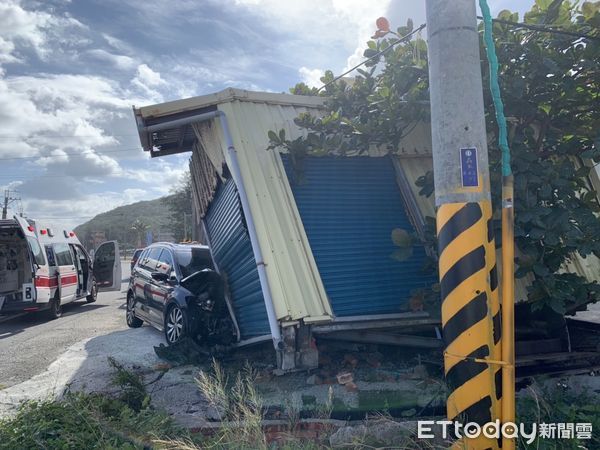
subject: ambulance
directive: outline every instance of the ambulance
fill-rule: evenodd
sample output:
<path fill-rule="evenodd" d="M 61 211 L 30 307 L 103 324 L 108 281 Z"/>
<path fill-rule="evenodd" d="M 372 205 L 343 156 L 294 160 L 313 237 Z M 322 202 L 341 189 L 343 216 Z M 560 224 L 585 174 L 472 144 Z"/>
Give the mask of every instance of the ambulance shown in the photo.
<path fill-rule="evenodd" d="M 77 237 L 74 232 L 52 227 L 32 219 L 16 216 L 12 219 L 0 220 L 0 315 L 28 312 L 44 311 L 50 319 L 56 319 L 62 315 L 62 306 L 75 301 L 84 299 L 89 303 L 95 302 L 99 291 L 113 291 L 121 289 L 121 265 L 118 245 L 116 241 L 103 242 L 95 251 L 92 259 Z"/>

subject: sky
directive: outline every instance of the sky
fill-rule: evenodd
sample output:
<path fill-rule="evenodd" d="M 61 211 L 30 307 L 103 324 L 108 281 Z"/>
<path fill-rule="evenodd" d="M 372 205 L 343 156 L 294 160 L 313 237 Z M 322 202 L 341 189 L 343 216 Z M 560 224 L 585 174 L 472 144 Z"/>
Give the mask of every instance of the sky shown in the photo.
<path fill-rule="evenodd" d="M 114 207 L 167 195 L 187 167 L 189 154 L 150 159 L 141 149 L 131 106 L 141 106 L 216 92 L 228 87 L 259 91 L 286 92 L 300 80 L 319 87 L 319 78 L 327 68 L 339 73 L 361 61 L 366 42 L 375 30 L 375 18 L 385 15 L 396 28 L 412 18 L 416 26 L 425 22 L 425 0 L 153 0 L 0 0 L 0 196 L 9 188 L 22 200 L 12 202 L 9 214 L 22 212 L 30 217 L 70 228 Z M 493 15 L 503 9 L 524 12 L 534 0 L 489 0 Z"/>

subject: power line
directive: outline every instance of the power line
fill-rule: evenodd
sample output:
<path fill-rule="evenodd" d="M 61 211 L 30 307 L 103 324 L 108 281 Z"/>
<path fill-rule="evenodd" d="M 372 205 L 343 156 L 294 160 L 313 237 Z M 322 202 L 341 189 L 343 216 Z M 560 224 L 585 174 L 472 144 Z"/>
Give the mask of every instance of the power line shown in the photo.
<path fill-rule="evenodd" d="M 88 150 L 81 152 L 66 152 L 62 154 L 54 155 L 42 155 L 30 156 L 14 157 L 0 158 L 0 160 L 15 160 L 28 159 L 55 158 L 67 156 L 77 156 L 98 155 L 100 156 L 105 153 L 111 153 L 128 151 L 135 150 L 144 150 L 140 147 L 129 147 L 117 148 L 113 147 L 113 150 L 104 150 L 100 152 L 96 152 Z"/>
<path fill-rule="evenodd" d="M 62 175 L 44 175 L 28 174 L 23 175 L 18 175 L 19 179 L 17 176 L 7 175 L 0 175 L 0 179 L 10 179 L 16 181 L 27 181 L 34 178 L 36 179 L 41 178 L 100 178 L 116 176 L 111 174 L 91 175 L 84 175 L 76 174 L 70 175 L 66 174 Z"/>
<path fill-rule="evenodd" d="M 551 33 L 565 35 L 573 37 L 595 40 L 600 40 L 600 36 L 596 36 L 585 33 L 580 33 L 557 29 L 558 28 L 553 27 L 516 22 L 500 19 L 492 19 L 493 22 L 512 26 L 516 28 L 522 28 L 529 29 L 534 31 Z M 406 40 L 426 27 L 426 24 L 422 24 L 416 29 L 404 36 L 393 42 L 387 47 L 381 50 L 353 67 L 317 89 L 317 93 L 346 75 L 391 49 L 397 44 Z M 478 19 L 483 20 L 483 16 L 477 16 Z"/>
<path fill-rule="evenodd" d="M 421 24 L 420 26 L 409 33 L 401 37 L 395 41 L 391 43 L 388 47 L 379 51 L 373 55 L 335 78 L 322 86 L 317 90 L 317 93 L 328 86 L 337 81 L 344 76 L 358 68 L 368 62 L 374 59 L 392 48 L 399 43 L 405 41 L 420 31 L 425 28 L 426 24 Z"/>
<path fill-rule="evenodd" d="M 501 24 L 510 25 L 516 28 L 522 28 L 529 29 L 534 31 L 565 35 L 573 37 L 590 39 L 595 40 L 600 40 L 600 36 L 596 36 L 585 33 L 574 32 L 558 29 L 554 27 L 516 22 L 511 21 L 502 19 L 492 19 L 492 21 Z M 477 16 L 478 19 L 483 20 L 483 16 Z"/>
<path fill-rule="evenodd" d="M 22 140 L 20 139 L 43 138 L 71 138 L 69 137 L 78 138 L 95 138 L 99 135 L 57 135 L 39 134 L 37 135 L 28 136 L 8 135 L 0 135 L 0 139 L 17 139 Z M 137 134 L 110 134 L 110 137 L 118 136 L 119 137 L 133 137 L 140 136 Z"/>

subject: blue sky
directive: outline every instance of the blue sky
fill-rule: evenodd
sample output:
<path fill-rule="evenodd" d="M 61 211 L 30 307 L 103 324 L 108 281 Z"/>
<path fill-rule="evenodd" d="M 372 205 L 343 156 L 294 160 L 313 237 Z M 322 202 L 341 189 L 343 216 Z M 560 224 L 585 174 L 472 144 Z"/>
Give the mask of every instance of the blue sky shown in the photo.
<path fill-rule="evenodd" d="M 214 92 L 230 87 L 262 91 L 285 92 L 299 80 L 318 86 L 323 69 L 331 69 L 337 73 L 359 62 L 367 40 L 374 30 L 374 20 L 383 14 L 395 26 L 403 25 L 410 16 L 417 25 L 425 21 L 424 0 L 188 0 L 161 1 L 157 0 L 0 0 L 0 189 L 16 189 L 22 200 L 20 205 L 28 216 L 59 223 L 72 227 L 102 212 L 121 205 L 165 195 L 187 166 L 188 154 L 150 160 L 141 150 L 131 110 L 132 105 L 139 106 Z M 488 0 L 494 13 L 503 9 L 524 12 L 534 0 Z"/>

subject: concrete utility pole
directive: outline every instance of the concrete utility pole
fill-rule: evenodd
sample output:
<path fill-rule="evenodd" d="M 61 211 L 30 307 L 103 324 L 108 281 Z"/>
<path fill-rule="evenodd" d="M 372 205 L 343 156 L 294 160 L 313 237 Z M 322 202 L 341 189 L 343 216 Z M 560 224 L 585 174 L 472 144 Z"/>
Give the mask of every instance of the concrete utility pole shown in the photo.
<path fill-rule="evenodd" d="M 9 190 L 5 190 L 4 195 L 4 199 L 2 211 L 2 218 L 3 220 L 7 218 L 8 208 L 8 207 L 12 202 L 22 200 L 18 197 L 11 197 L 11 191 Z M 21 211 L 21 215 L 22 217 L 22 213 Z"/>
<path fill-rule="evenodd" d="M 482 425 L 500 418 L 501 392 L 501 325 L 490 190 L 490 185 L 475 0 L 426 0 L 433 153 L 439 255 L 439 271 L 442 301 L 442 321 L 445 346 L 444 358 L 446 376 L 451 389 L 447 402 L 448 420 L 461 420 Z M 459 441 L 459 448 L 479 449 L 498 448 L 498 441 L 481 437 Z"/>

